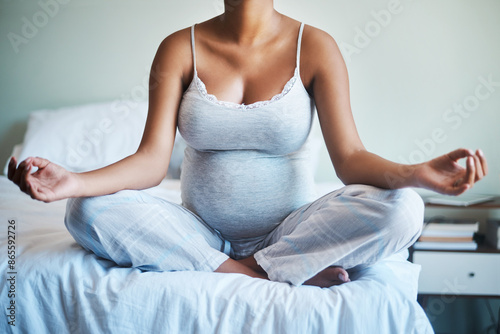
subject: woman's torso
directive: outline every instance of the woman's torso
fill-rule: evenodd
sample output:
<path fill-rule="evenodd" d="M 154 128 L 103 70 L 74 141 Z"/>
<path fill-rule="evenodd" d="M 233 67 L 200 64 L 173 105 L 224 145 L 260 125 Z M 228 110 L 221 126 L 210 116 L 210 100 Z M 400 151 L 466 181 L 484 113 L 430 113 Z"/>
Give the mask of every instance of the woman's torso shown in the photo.
<path fill-rule="evenodd" d="M 187 143 L 181 177 L 183 205 L 197 214 L 206 222 L 230 240 L 238 240 L 263 236 L 276 227 L 290 212 L 313 199 L 313 182 L 309 159 L 308 138 L 313 120 L 314 104 L 302 83 L 300 76 L 300 53 L 301 27 L 297 43 L 296 65 L 294 73 L 281 92 L 269 100 L 257 102 L 247 105 L 219 101 L 215 96 L 208 93 L 196 70 L 196 44 L 192 43 L 194 70 L 193 80 L 183 95 L 178 116 L 179 131 Z M 196 40 L 192 28 L 192 42 Z"/>

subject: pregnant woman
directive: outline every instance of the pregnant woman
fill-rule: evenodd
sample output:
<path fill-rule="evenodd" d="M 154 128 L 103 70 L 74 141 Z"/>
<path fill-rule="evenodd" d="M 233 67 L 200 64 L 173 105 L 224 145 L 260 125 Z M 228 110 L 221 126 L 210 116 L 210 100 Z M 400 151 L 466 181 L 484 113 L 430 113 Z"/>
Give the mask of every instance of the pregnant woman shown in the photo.
<path fill-rule="evenodd" d="M 220 16 L 169 35 L 160 45 L 152 66 L 148 116 L 141 144 L 136 153 L 104 168 L 84 173 L 72 173 L 42 158 L 30 157 L 18 164 L 15 158 L 10 160 L 8 177 L 33 198 L 47 202 L 69 198 L 65 220 L 67 228 L 81 246 L 120 265 L 155 271 L 190 270 L 236 273 L 298 285 L 305 284 L 326 287 L 350 281 L 347 270 L 368 265 L 409 247 L 419 235 L 423 220 L 423 206 L 420 197 L 407 187 L 422 187 L 453 196 L 462 193 L 487 174 L 487 164 L 482 152 L 460 149 L 421 164 L 403 165 L 391 162 L 367 151 L 360 140 L 351 113 L 347 71 L 343 59 L 333 38 L 325 32 L 282 15 L 274 9 L 273 0 L 225 1 L 225 12 Z M 337 174 L 346 186 L 318 199 L 314 198 L 312 174 L 308 162 L 309 143 L 308 138 L 316 109 L 326 145 Z M 187 142 L 181 178 L 182 206 L 138 191 L 159 184 L 166 174 L 177 128 Z M 465 168 L 457 162 L 466 158 Z M 32 166 L 39 169 L 31 174 Z"/>

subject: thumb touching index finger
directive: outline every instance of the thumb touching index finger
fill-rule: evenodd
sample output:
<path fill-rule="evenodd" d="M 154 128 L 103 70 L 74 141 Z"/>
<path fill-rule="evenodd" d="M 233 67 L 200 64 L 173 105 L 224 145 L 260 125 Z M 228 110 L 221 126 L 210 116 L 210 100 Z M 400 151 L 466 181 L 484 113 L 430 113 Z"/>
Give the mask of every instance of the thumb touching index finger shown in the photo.
<path fill-rule="evenodd" d="M 32 165 L 37 167 L 39 168 L 43 168 L 47 166 L 50 162 L 49 160 L 39 157 L 36 157 L 32 158 Z"/>
<path fill-rule="evenodd" d="M 453 160 L 456 161 L 463 158 L 474 155 L 474 154 L 475 153 L 468 149 L 460 148 L 448 153 L 448 157 Z"/>

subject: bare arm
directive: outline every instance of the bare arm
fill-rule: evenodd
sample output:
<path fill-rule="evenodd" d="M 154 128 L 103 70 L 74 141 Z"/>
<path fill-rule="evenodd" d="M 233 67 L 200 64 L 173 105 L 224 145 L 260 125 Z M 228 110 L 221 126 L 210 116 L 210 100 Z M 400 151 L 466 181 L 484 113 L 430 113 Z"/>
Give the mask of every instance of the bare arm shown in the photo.
<path fill-rule="evenodd" d="M 83 192 L 78 196 L 99 195 L 115 192 L 124 189 L 143 189 L 158 185 L 166 174 L 174 143 L 177 123 L 177 114 L 183 90 L 182 77 L 185 60 L 181 44 L 185 42 L 180 37 L 184 36 L 173 35 L 164 40 L 159 48 L 152 65 L 150 78 L 149 101 L 148 115 L 141 143 L 136 153 L 116 163 L 98 170 L 80 174 L 83 185 Z"/>
<path fill-rule="evenodd" d="M 186 52 L 190 54 L 189 43 L 189 35 L 182 31 L 168 37 L 161 43 L 152 65 L 150 80 L 149 103 L 148 115 L 144 132 L 139 148 L 135 153 L 115 163 L 97 170 L 81 173 L 71 173 L 45 159 L 31 157 L 20 163 L 17 168 L 15 159 L 10 161 L 8 177 L 33 198 L 48 202 L 69 197 L 94 196 L 109 194 L 125 189 L 145 189 L 159 184 L 166 174 L 175 138 L 177 122 L 177 114 L 183 91 L 183 79 L 185 79 L 187 66 L 186 59 Z M 33 166 L 38 167 L 38 171 L 31 175 L 30 171 Z"/>
<path fill-rule="evenodd" d="M 470 188 L 477 181 L 487 174 L 487 166 L 486 161 L 481 151 L 474 152 L 464 149 L 459 149 L 448 154 L 421 164 L 409 165 L 398 164 L 387 160 L 366 150 L 359 137 L 351 111 L 348 76 L 346 67 L 338 47 L 334 40 L 327 34 L 317 29 L 311 28 L 305 41 L 311 46 L 304 49 L 309 50 L 315 45 L 313 54 L 306 55 L 312 77 L 310 90 L 314 96 L 322 131 L 330 157 L 339 178 L 346 184 L 366 184 L 384 188 L 421 187 L 448 194 L 459 194 Z M 463 158 L 467 158 L 466 168 L 461 167 L 456 161 Z"/>

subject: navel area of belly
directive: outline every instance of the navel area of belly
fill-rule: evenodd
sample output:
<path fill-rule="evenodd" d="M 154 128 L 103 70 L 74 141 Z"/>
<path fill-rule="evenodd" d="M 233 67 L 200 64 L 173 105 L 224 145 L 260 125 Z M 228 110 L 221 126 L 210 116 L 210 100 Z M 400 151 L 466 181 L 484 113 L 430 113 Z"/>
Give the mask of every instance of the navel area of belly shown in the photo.
<path fill-rule="evenodd" d="M 303 194 L 297 186 L 295 173 L 292 165 L 282 157 L 269 158 L 243 157 L 238 155 L 230 159 L 220 157 L 216 154 L 213 156 L 205 156 L 200 162 L 196 157 L 183 172 L 183 189 L 186 203 L 203 219 L 214 228 L 233 235 L 239 231 L 254 236 L 269 232 L 301 202 Z"/>

